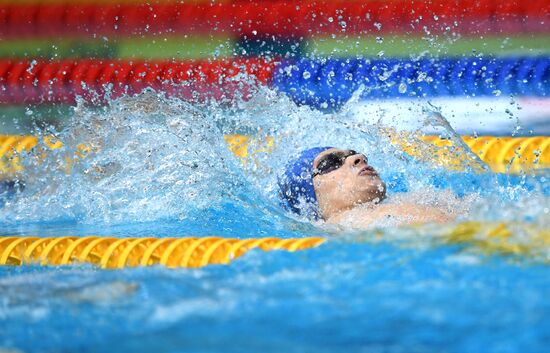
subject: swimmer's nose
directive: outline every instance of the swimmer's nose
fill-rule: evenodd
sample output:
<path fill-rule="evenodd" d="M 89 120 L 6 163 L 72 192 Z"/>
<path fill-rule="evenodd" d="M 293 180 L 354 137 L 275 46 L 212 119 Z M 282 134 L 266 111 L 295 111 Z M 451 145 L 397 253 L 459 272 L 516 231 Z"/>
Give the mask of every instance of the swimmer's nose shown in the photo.
<path fill-rule="evenodd" d="M 353 165 L 356 166 L 358 166 L 362 161 L 364 164 L 368 164 L 368 160 L 367 157 L 361 154 L 358 154 L 352 157 Z"/>

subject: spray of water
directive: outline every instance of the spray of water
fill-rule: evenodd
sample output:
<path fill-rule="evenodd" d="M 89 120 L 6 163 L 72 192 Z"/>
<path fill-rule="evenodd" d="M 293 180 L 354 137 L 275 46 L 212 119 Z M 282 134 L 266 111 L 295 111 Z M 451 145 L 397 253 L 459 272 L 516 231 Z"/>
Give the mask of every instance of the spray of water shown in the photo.
<path fill-rule="evenodd" d="M 219 227 L 229 222 L 269 229 L 302 230 L 312 226 L 309 222 L 289 215 L 279 206 L 277 180 L 289 158 L 306 148 L 326 145 L 363 151 L 388 184 L 399 178 L 406 186 L 406 193 L 394 193 L 390 187 L 389 201 L 414 202 L 442 208 L 458 215 L 461 220 L 475 218 L 484 219 L 527 219 L 546 225 L 548 211 L 531 205 L 538 189 L 503 183 L 486 171 L 486 166 L 461 141 L 443 116 L 427 104 L 419 103 L 425 113 L 419 116 L 403 116 L 403 119 L 418 119 L 418 129 L 405 137 L 420 146 L 421 155 L 414 159 L 391 141 L 397 132 L 382 111 L 375 117 L 355 108 L 361 93 L 361 88 L 340 111 L 327 114 L 294 103 L 282 94 L 260 86 L 256 92 L 245 99 L 236 99 L 230 104 L 182 101 L 149 91 L 137 96 L 117 99 L 100 108 L 87 107 L 82 101 L 75 107 L 66 128 L 56 134 L 64 144 L 62 148 L 42 154 L 38 151 L 24 159 L 26 189 L 0 209 L 0 217 L 4 223 L 61 220 L 71 220 L 85 224 L 118 224 L 161 221 L 166 220 L 183 222 L 200 219 L 205 213 L 220 212 Z M 462 157 L 461 175 L 433 166 L 431 149 L 413 136 L 422 133 L 422 126 L 436 127 L 454 141 L 459 141 L 454 152 Z M 224 139 L 226 134 L 242 134 L 254 136 L 248 151 L 258 151 L 241 160 L 230 152 Z M 457 180 L 462 181 L 457 190 L 450 187 L 439 187 L 433 184 L 451 184 Z M 269 137 L 275 138 L 270 151 L 261 148 Z M 547 201 L 546 197 L 537 195 L 541 202 Z M 478 188 L 469 187 L 473 179 Z"/>

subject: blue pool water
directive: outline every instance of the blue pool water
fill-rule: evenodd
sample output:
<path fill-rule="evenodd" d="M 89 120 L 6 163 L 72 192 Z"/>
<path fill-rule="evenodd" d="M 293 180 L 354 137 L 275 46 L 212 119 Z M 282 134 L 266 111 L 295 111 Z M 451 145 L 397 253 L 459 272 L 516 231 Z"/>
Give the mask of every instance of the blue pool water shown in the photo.
<path fill-rule="evenodd" d="M 319 248 L 295 253 L 252 251 L 228 266 L 211 266 L 200 269 L 143 268 L 106 271 L 87 266 L 53 268 L 35 267 L 0 267 L 0 348 L 32 352 L 104 352 L 108 351 L 163 352 L 282 352 L 324 352 L 342 350 L 360 352 L 545 352 L 550 336 L 548 248 L 538 248 L 534 256 L 515 256 L 505 253 L 485 253 L 474 243 L 453 243 L 440 238 L 441 227 L 387 228 L 381 238 L 377 230 L 354 232 L 313 224 L 286 214 L 277 203 L 276 176 L 290 155 L 308 146 L 331 145 L 361 149 L 389 183 L 390 198 L 404 198 L 457 211 L 459 221 L 508 222 L 547 230 L 550 224 L 548 171 L 532 175 L 507 176 L 474 172 L 480 168 L 476 159 L 463 162 L 462 171 L 451 171 L 418 162 L 386 141 L 384 132 L 392 126 L 367 123 L 351 109 L 328 115 L 295 105 L 287 99 L 269 91 L 235 107 L 199 106 L 147 95 L 119 100 L 104 109 L 76 108 L 67 129 L 58 133 L 66 148 L 48 153 L 47 159 L 25 158 L 26 184 L 23 192 L 2 198 L 6 205 L 0 209 L 2 235 L 36 235 L 193 236 L 216 235 L 239 237 L 277 236 L 282 237 L 328 236 L 330 240 Z M 272 153 L 258 152 L 244 164 L 228 151 L 222 136 L 228 132 L 277 137 Z M 70 174 L 62 172 L 64 158 L 83 140 L 92 145 L 92 152 L 75 163 Z M 531 247 L 534 240 L 519 232 L 516 241 Z M 452 136 L 453 132 L 431 124 L 430 128 Z M 418 116 L 418 130 L 425 128 L 425 120 Z"/>
<path fill-rule="evenodd" d="M 482 257 L 461 254 L 462 248 L 455 246 L 428 248 L 401 248 L 390 243 L 366 244 L 332 242 L 320 248 L 295 254 L 253 252 L 230 266 L 213 266 L 198 270 L 149 268 L 103 271 L 90 268 L 45 269 L 33 267 L 1 268 L 2 306 L 2 342 L 9 347 L 16 347 L 24 351 L 57 352 L 81 351 L 86 352 L 122 351 L 197 352 L 221 351 L 240 352 L 271 351 L 335 351 L 345 346 L 348 351 L 403 352 L 545 352 L 549 331 L 547 320 L 550 308 L 547 297 L 549 287 L 547 267 L 524 259 L 513 261 L 498 256 Z"/>

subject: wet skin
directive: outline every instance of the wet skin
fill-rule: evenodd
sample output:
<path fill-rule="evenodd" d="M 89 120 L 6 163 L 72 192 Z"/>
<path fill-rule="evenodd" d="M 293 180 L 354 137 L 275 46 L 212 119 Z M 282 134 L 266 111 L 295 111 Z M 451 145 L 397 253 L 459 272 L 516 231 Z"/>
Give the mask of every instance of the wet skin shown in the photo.
<path fill-rule="evenodd" d="M 356 228 L 365 228 L 380 222 L 388 222 L 393 225 L 423 223 L 445 223 L 452 219 L 442 211 L 436 208 L 422 205 L 381 203 L 386 195 L 386 186 L 374 168 L 369 165 L 366 156 L 359 154 L 350 154 L 349 150 L 332 148 L 319 154 L 315 159 L 313 165 L 314 171 L 336 155 L 346 156 L 339 168 L 314 176 L 313 182 L 321 216 L 328 223 L 335 223 L 342 224 Z"/>

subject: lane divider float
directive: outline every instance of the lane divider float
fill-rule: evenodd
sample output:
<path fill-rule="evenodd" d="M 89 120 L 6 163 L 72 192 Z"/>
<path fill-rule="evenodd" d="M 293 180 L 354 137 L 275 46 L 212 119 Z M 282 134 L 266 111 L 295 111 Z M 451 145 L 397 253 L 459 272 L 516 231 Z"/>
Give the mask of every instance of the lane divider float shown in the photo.
<path fill-rule="evenodd" d="M 0 265 L 18 266 L 23 265 L 60 266 L 82 264 L 90 264 L 105 269 L 118 269 L 130 267 L 162 265 L 171 268 L 198 268 L 213 264 L 226 265 L 254 249 L 265 251 L 279 250 L 292 252 L 315 248 L 329 241 L 349 241 L 349 239 L 336 240 L 337 238 L 312 237 L 283 239 L 274 237 L 241 239 L 212 236 L 206 237 L 175 237 L 159 238 L 153 237 L 131 238 L 91 236 L 78 237 L 74 236 L 46 237 L 29 236 L 0 236 Z M 548 253 L 550 246 L 550 231 L 527 224 L 498 223 L 470 221 L 456 224 L 443 225 L 427 230 L 426 226 L 411 226 L 403 228 L 403 234 L 412 231 L 409 241 L 414 242 L 427 240 L 437 245 L 465 245 L 465 250 L 488 255 L 498 254 L 529 257 L 545 263 L 549 262 Z M 378 229 L 370 233 L 372 237 L 359 237 L 353 241 L 377 242 L 385 236 L 385 229 Z"/>
<path fill-rule="evenodd" d="M 422 58 L 413 60 L 405 59 L 341 59 L 284 61 L 276 67 L 271 86 L 288 95 L 297 103 L 324 109 L 338 108 L 350 99 L 355 91 L 362 87 L 361 99 L 367 100 L 383 98 L 406 98 L 456 96 L 486 97 L 509 96 L 550 97 L 550 58 L 543 56 L 538 57 L 502 57 Z"/>
<path fill-rule="evenodd" d="M 254 249 L 259 249 L 264 251 L 281 250 L 292 252 L 316 247 L 327 241 L 323 238 L 313 237 L 295 239 L 267 238 L 256 238 L 246 239 L 215 237 L 155 238 L 150 237 L 138 238 L 124 238 L 91 236 L 81 237 L 72 236 L 40 238 L 42 237 L 0 237 L 0 265 L 14 265 L 35 264 L 56 266 L 60 265 L 83 264 L 88 263 L 107 269 L 144 266 L 162 265 L 171 268 L 197 268 L 212 264 L 218 264 L 225 265 Z"/>
<path fill-rule="evenodd" d="M 461 136 L 462 140 L 472 152 L 476 154 L 493 172 L 515 174 L 526 172 L 532 172 L 550 168 L 550 137 L 546 136 L 516 137 L 470 136 Z M 441 138 L 437 136 L 421 136 L 417 138 L 426 144 L 411 143 L 409 138 L 392 138 L 393 143 L 402 147 L 408 154 L 421 160 L 454 170 L 461 169 L 461 163 L 467 156 L 460 146 L 455 146 L 451 140 Z"/>
<path fill-rule="evenodd" d="M 180 99 L 231 99 L 237 91 L 244 96 L 251 85 L 266 84 L 270 80 L 275 63 L 257 58 L 243 58 L 241 59 L 195 60 L 174 61 L 170 60 L 155 60 L 151 61 L 133 60 L 86 59 L 53 61 L 24 59 L 0 59 L 0 104 L 59 103 L 75 103 L 77 97 L 95 104 L 102 104 L 106 100 L 139 93 L 146 89 L 152 89 Z"/>
<path fill-rule="evenodd" d="M 494 97 L 511 95 L 534 97 L 550 97 L 550 58 L 545 56 L 535 57 L 520 57 L 487 57 L 405 59 L 383 59 L 267 60 L 258 58 L 170 61 L 71 59 L 56 61 L 21 59 L 0 59 L 0 104 L 57 103 L 75 103 L 76 97 L 97 104 L 126 95 L 137 94 L 148 88 L 182 99 L 231 99 L 237 94 L 246 99 L 253 88 L 259 85 L 266 85 L 286 94 L 299 104 L 306 104 L 319 109 L 336 109 L 349 100 L 353 93 L 362 87 L 361 99 L 433 97 L 444 96 Z"/>
<path fill-rule="evenodd" d="M 468 136 L 461 136 L 463 142 L 484 162 L 496 173 L 510 173 L 533 172 L 550 168 L 550 137 L 546 136 L 518 137 Z M 396 134 L 390 141 L 401 148 L 410 155 L 420 160 L 451 169 L 459 169 L 465 154 L 449 140 L 440 138 L 436 136 L 409 136 Z M 9 179 L 23 171 L 21 157 L 30 152 L 40 144 L 47 149 L 57 149 L 63 146 L 62 142 L 51 136 L 45 136 L 41 138 L 34 136 L 20 136 L 0 135 L 0 179 Z M 245 162 L 248 156 L 258 152 L 269 152 L 275 142 L 274 137 L 268 137 L 264 140 L 258 140 L 251 136 L 241 135 L 224 135 L 225 141 L 231 151 Z M 69 172 L 72 164 L 85 157 L 90 151 L 85 144 L 78 144 L 74 155 L 64 161 Z"/>
<path fill-rule="evenodd" d="M 10 38 L 56 36 L 74 37 L 79 36 L 89 37 L 172 34 L 207 34 L 224 33 L 236 36 L 248 36 L 252 38 L 273 36 L 290 37 L 303 37 L 334 34 L 401 33 L 450 32 L 481 35 L 489 33 L 506 34 L 529 33 L 549 33 L 548 21 L 550 12 L 550 0 L 521 1 L 473 0 L 364 1 L 334 0 L 300 1 L 292 0 L 255 1 L 166 2 L 126 3 L 100 3 L 89 1 L 81 3 L 65 0 L 52 3 L 24 4 L 0 4 L 0 38 Z"/>

